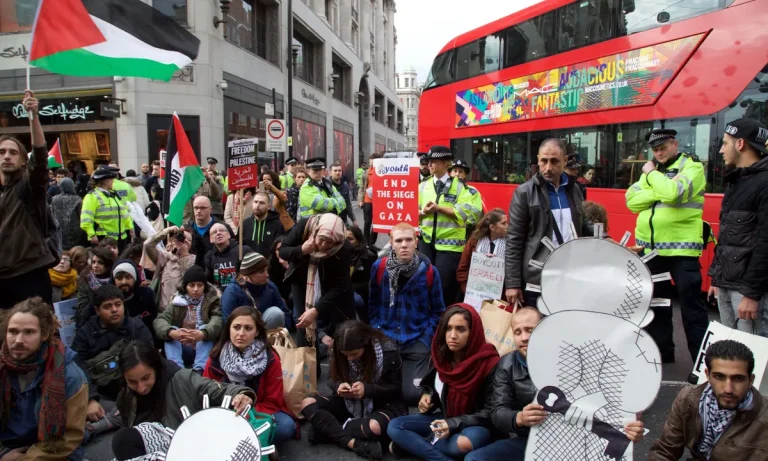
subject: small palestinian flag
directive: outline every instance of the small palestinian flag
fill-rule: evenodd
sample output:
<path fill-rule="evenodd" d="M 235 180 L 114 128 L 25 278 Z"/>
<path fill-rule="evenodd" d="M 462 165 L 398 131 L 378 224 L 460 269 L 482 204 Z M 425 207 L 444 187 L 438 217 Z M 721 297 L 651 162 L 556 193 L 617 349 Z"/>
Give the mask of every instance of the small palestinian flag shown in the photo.
<path fill-rule="evenodd" d="M 173 113 L 172 123 L 169 131 L 166 158 L 166 174 L 163 195 L 163 213 L 167 215 L 167 220 L 177 226 L 183 226 L 184 208 L 204 182 L 205 177 L 187 136 L 176 113 Z"/>
<path fill-rule="evenodd" d="M 48 154 L 48 169 L 55 169 L 63 167 L 63 161 L 60 148 L 60 141 L 58 138 L 55 144 Z"/>
<path fill-rule="evenodd" d="M 200 42 L 195 36 L 164 14 L 139 0 L 40 0 L 32 34 L 29 61 L 31 65 L 59 74 L 77 76 L 119 76 L 140 77 L 168 81 L 176 71 L 191 63 L 197 56 Z"/>

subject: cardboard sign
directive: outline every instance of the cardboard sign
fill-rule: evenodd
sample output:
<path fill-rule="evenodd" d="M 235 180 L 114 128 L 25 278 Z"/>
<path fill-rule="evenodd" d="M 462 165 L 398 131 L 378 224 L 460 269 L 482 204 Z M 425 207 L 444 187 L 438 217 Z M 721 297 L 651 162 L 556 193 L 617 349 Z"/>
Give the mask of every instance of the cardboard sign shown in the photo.
<path fill-rule="evenodd" d="M 230 141 L 228 144 L 228 168 L 227 172 L 228 182 L 228 189 L 231 191 L 254 187 L 258 187 L 258 164 L 257 160 L 258 138 L 249 138 Z"/>
<path fill-rule="evenodd" d="M 389 232 L 395 225 L 405 222 L 418 229 L 419 213 L 418 197 L 419 175 L 419 160 L 415 158 L 387 158 L 374 160 L 373 164 L 375 173 L 371 184 L 373 205 L 373 221 L 372 225 L 375 232 Z"/>
<path fill-rule="evenodd" d="M 502 295 L 505 271 L 504 270 L 504 259 L 499 257 L 487 256 L 477 252 L 473 252 L 472 256 L 464 302 L 473 306 L 479 312 L 484 300 L 500 299 Z"/>
<path fill-rule="evenodd" d="M 77 306 L 77 299 L 72 299 L 54 303 L 54 311 L 59 323 L 59 332 L 62 343 L 70 348 L 76 333 L 76 321 L 75 317 Z"/>
<path fill-rule="evenodd" d="M 483 302 L 480 311 L 480 315 L 483 325 L 486 342 L 493 344 L 502 356 L 515 350 L 514 338 L 512 326 L 512 322 L 513 314 L 508 303 L 498 300 L 488 300 Z"/>

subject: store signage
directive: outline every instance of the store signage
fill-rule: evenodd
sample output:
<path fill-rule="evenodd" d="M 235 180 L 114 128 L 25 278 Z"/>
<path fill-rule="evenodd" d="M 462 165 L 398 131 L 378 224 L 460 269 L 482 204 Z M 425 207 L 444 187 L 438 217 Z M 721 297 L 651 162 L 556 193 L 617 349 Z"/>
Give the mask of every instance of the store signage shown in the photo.
<path fill-rule="evenodd" d="M 27 60 L 30 50 L 29 46 L 31 38 L 31 34 L 8 34 L 3 36 L 0 47 L 0 70 L 8 70 L 24 68 L 27 66 Z"/>
<path fill-rule="evenodd" d="M 315 106 L 319 106 L 320 105 L 320 101 L 314 93 L 307 93 L 305 89 L 302 89 L 301 93 L 302 97 L 311 101 Z"/>
<path fill-rule="evenodd" d="M 227 161 L 228 167 L 227 171 L 228 185 L 229 190 L 238 190 L 258 186 L 258 164 L 257 160 L 258 138 L 248 138 L 230 141 L 228 144 L 228 150 Z"/>
<path fill-rule="evenodd" d="M 394 158 L 392 159 L 377 159 L 373 161 L 374 174 L 372 178 L 370 190 L 366 192 L 372 197 L 374 213 L 372 226 L 375 232 L 388 232 L 399 223 L 406 222 L 418 229 L 419 211 L 418 197 L 419 175 L 420 168 L 418 159 L 412 158 Z"/>
<path fill-rule="evenodd" d="M 100 102 L 100 112 L 101 116 L 106 117 L 115 118 L 119 118 L 121 114 L 120 106 L 117 104 L 106 102 Z"/>
<path fill-rule="evenodd" d="M 624 107 L 649 105 L 654 103 L 701 41 L 704 34 L 692 36 L 559 68 L 458 92 L 456 96 L 456 128 L 525 120 Z"/>
<path fill-rule="evenodd" d="M 76 103 L 61 103 L 57 105 L 46 105 L 39 109 L 39 115 L 42 117 L 60 117 L 64 120 L 86 120 L 96 113 L 89 105 L 81 107 Z M 13 106 L 12 114 L 18 119 L 24 119 L 28 118 L 27 112 L 22 103 Z"/>
<path fill-rule="evenodd" d="M 271 119 L 266 119 L 266 130 L 267 134 L 266 139 L 266 152 L 285 152 L 287 149 L 286 134 L 286 127 L 285 120 Z"/>

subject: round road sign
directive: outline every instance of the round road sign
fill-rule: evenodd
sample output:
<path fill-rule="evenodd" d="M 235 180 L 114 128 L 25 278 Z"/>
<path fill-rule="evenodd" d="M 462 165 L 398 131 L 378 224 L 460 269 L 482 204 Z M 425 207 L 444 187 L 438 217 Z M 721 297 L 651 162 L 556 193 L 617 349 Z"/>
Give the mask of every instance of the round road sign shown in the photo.
<path fill-rule="evenodd" d="M 285 128 L 283 122 L 280 120 L 273 120 L 269 122 L 267 128 L 267 132 L 270 137 L 276 140 L 281 139 L 285 134 Z"/>

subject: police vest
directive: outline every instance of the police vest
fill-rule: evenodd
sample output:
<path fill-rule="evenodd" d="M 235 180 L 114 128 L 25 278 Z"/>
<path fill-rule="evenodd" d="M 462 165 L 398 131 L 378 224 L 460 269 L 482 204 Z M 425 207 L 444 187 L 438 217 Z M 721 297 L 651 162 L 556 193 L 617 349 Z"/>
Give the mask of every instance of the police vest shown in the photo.
<path fill-rule="evenodd" d="M 431 244 L 434 234 L 434 243 L 436 251 L 462 252 L 466 241 L 466 225 L 471 220 L 472 208 L 472 199 L 468 189 L 458 178 L 451 178 L 450 185 L 438 198 L 433 178 L 429 178 L 419 184 L 419 210 L 423 209 L 426 204 L 431 201 L 441 206 L 451 206 L 454 210 L 457 217 L 451 218 L 441 213 L 422 215 L 419 223 L 424 243 Z"/>
<path fill-rule="evenodd" d="M 282 190 L 286 190 L 293 186 L 294 184 L 294 179 L 291 173 L 286 172 L 280 175 L 280 186 Z"/>
<path fill-rule="evenodd" d="M 314 181 L 307 179 L 301 187 L 299 195 L 299 219 L 311 216 L 315 214 L 330 213 L 340 214 L 346 207 L 346 203 L 344 199 L 334 186 L 324 178 L 323 181 L 326 187 L 322 187 Z M 327 190 L 331 191 L 330 195 Z"/>
<path fill-rule="evenodd" d="M 120 198 L 121 206 L 127 207 L 127 202 L 136 202 L 137 200 L 133 187 L 129 184 L 123 181 L 118 179 L 114 179 L 112 189 L 118 196 Z"/>
<path fill-rule="evenodd" d="M 90 239 L 94 237 L 111 237 L 117 240 L 127 237 L 128 231 L 134 228 L 127 207 L 123 206 L 116 192 L 106 192 L 96 188 L 84 196 L 80 220 L 80 225 Z"/>
<path fill-rule="evenodd" d="M 478 190 L 472 186 L 464 184 L 466 187 L 471 197 L 469 208 L 471 211 L 467 221 L 467 225 L 472 226 L 476 225 L 483 216 L 483 200 L 482 196 Z"/>

